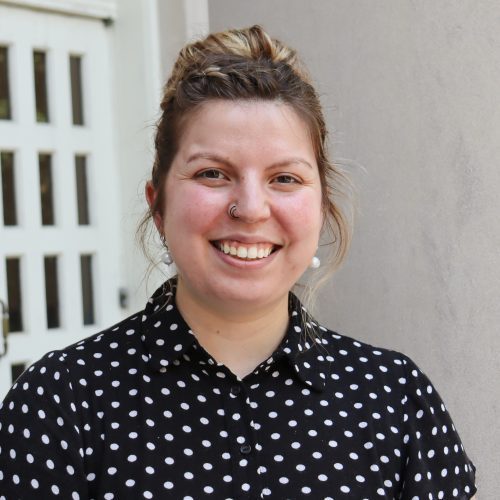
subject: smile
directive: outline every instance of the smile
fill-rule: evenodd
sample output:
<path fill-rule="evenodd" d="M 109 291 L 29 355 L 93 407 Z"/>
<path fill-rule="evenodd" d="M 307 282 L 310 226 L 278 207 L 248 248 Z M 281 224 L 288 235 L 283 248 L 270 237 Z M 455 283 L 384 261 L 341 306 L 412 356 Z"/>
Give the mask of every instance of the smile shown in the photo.
<path fill-rule="evenodd" d="M 226 254 L 244 260 L 254 260 L 263 259 L 267 257 L 277 249 L 275 245 L 268 243 L 260 243 L 246 244 L 241 242 L 230 240 L 219 240 L 211 242 L 217 249 Z"/>

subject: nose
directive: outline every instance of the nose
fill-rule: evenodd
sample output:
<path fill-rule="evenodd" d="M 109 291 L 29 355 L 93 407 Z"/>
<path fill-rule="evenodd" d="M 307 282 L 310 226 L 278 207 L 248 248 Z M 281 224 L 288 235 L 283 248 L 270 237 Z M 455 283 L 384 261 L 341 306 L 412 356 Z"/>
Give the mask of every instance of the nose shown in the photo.
<path fill-rule="evenodd" d="M 249 176 L 241 180 L 235 194 L 236 212 L 239 220 L 248 223 L 254 223 L 266 220 L 270 216 L 271 212 L 269 193 L 267 191 L 265 186 L 261 184 L 258 179 L 253 179 Z"/>

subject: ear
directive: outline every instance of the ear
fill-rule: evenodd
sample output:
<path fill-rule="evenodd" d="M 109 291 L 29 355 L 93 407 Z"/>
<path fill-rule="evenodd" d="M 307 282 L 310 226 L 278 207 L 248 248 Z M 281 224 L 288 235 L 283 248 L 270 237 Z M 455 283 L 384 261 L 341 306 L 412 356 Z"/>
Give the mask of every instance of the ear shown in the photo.
<path fill-rule="evenodd" d="M 158 194 L 153 185 L 151 181 L 147 181 L 145 188 L 145 196 L 149 207 L 151 211 L 153 210 L 156 200 Z M 163 222 L 161 214 L 157 209 L 154 213 L 152 212 L 153 219 L 156 227 L 160 234 L 163 234 Z"/>

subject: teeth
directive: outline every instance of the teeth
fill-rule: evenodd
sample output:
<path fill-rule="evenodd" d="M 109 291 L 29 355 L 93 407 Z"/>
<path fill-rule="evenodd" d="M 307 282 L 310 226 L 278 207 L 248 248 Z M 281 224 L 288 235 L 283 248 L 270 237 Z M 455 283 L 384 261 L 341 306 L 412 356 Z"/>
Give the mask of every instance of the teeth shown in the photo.
<path fill-rule="evenodd" d="M 263 247 L 261 243 L 257 246 L 245 246 L 239 245 L 235 242 L 219 241 L 217 245 L 220 251 L 233 256 L 236 256 L 241 259 L 251 260 L 260 259 L 267 257 L 272 253 L 273 247 L 271 246 Z"/>
<path fill-rule="evenodd" d="M 258 252 L 258 251 L 257 247 L 250 247 L 247 252 L 247 258 L 249 259 L 253 259 L 257 258 Z"/>

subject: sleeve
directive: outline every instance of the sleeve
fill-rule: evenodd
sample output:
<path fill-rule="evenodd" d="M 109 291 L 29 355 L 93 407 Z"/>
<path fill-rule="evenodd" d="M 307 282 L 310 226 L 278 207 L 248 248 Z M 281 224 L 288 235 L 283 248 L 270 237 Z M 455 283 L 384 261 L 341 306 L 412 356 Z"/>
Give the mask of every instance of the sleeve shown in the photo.
<path fill-rule="evenodd" d="M 13 386 L 0 408 L 0 500 L 9 500 L 43 498 L 83 499 L 88 497 L 84 470 L 83 449 L 77 410 L 68 371 L 62 354 L 52 352 L 30 367 Z"/>
<path fill-rule="evenodd" d="M 442 400 L 430 381 L 409 358 L 402 358 L 407 374 L 400 381 L 404 388 L 402 401 L 404 414 L 406 465 L 403 472 L 401 500 L 432 498 L 437 499 L 470 499 L 476 493 L 475 478 L 475 467 L 466 454 L 458 434 Z"/>

